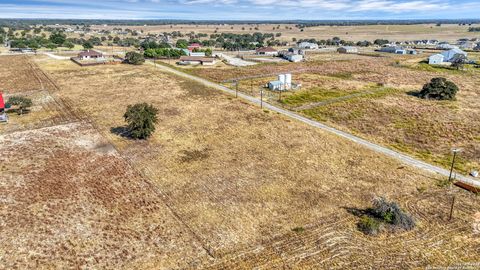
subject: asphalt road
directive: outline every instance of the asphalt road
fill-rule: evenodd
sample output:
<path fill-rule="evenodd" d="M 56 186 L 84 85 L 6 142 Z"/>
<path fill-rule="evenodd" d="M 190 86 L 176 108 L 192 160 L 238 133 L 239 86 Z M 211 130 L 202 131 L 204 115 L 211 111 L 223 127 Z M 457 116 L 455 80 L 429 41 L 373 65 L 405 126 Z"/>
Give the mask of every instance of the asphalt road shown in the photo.
<path fill-rule="evenodd" d="M 447 178 L 450 174 L 449 170 L 433 165 L 401 153 L 363 139 L 356 136 L 304 117 L 294 112 L 283 109 L 264 102 L 262 107 L 305 123 L 312 126 L 332 133 L 352 141 L 367 148 L 396 159 L 406 164 L 434 173 L 439 174 Z M 207 86 L 230 94 L 235 95 L 235 91 L 221 85 L 214 83 L 202 78 L 188 74 L 178 70 L 159 64 L 157 67 L 166 72 L 172 73 L 198 82 Z M 479 188 L 480 188 L 480 181 L 460 174 L 454 174 L 457 180 Z M 248 101 L 259 106 L 261 105 L 261 100 L 239 92 L 238 92 L 238 97 Z M 152 61 L 147 61 L 148 64 L 154 65 Z"/>

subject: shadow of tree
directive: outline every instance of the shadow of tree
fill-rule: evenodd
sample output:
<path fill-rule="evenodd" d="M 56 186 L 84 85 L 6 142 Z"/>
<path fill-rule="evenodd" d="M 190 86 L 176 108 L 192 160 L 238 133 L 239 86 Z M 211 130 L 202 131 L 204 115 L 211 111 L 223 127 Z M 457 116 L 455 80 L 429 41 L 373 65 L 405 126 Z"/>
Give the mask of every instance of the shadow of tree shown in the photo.
<path fill-rule="evenodd" d="M 119 126 L 117 127 L 112 127 L 110 130 L 111 133 L 115 134 L 124 138 L 128 138 L 131 139 L 130 133 L 127 128 L 126 126 Z"/>
<path fill-rule="evenodd" d="M 417 98 L 421 98 L 420 95 L 420 91 L 408 91 L 406 94 L 410 96 L 417 97 Z"/>

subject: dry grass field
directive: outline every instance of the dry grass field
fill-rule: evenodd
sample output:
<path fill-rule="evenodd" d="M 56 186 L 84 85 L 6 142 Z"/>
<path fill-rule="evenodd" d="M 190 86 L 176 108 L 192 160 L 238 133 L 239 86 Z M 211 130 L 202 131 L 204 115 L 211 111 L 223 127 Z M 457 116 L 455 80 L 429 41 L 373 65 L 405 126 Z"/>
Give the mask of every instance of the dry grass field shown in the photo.
<path fill-rule="evenodd" d="M 0 185 L 0 214 L 2 218 L 0 240 L 0 268 L 5 269 L 99 269 L 135 268 L 150 263 L 164 269 L 183 268 L 200 263 L 206 252 L 165 205 L 158 190 L 139 176 L 108 142 L 104 140 L 92 126 L 86 123 L 73 123 L 57 126 L 0 135 L 0 159 L 2 178 Z"/>
<path fill-rule="evenodd" d="M 356 26 L 329 26 L 307 27 L 303 31 L 291 24 L 273 24 L 243 25 L 239 24 L 233 25 L 179 25 L 123 26 L 109 26 L 105 27 L 102 25 L 92 26 L 92 29 L 106 30 L 112 30 L 113 28 L 120 27 L 157 34 L 168 32 L 179 31 L 185 34 L 190 32 L 212 34 L 216 31 L 219 33 L 229 33 L 244 34 L 257 32 L 270 33 L 282 33 L 280 39 L 286 41 L 291 42 L 292 38 L 303 39 L 314 38 L 318 40 L 325 39 L 330 39 L 334 37 L 340 37 L 341 39 L 353 41 L 368 40 L 372 41 L 378 38 L 386 39 L 394 41 L 434 39 L 452 42 L 462 38 L 468 38 L 479 37 L 478 33 L 474 33 L 468 32 L 468 26 L 461 26 L 454 24 L 445 24 L 440 27 L 430 24 L 406 25 L 378 25 Z"/>
<path fill-rule="evenodd" d="M 265 64 L 250 67 L 215 70 L 205 69 L 192 69 L 187 72 L 218 82 L 231 79 L 268 74 L 277 74 L 283 72 L 293 72 L 293 82 L 302 83 L 302 90 L 283 94 L 279 103 L 279 93 L 266 92 L 265 96 L 268 101 L 300 112 L 312 118 L 384 145 L 397 149 L 425 160 L 448 168 L 451 160 L 450 148 L 459 147 L 464 148 L 456 168 L 467 175 L 471 170 L 480 168 L 480 127 L 477 122 L 480 117 L 480 109 L 478 105 L 480 77 L 480 70 L 471 68 L 466 71 L 459 71 L 441 68 L 434 68 L 418 62 L 427 56 L 396 56 L 391 56 L 333 61 L 309 61 L 301 63 Z M 460 88 L 456 101 L 426 101 L 413 96 L 433 77 L 445 77 L 455 82 Z M 270 76 L 263 78 L 241 80 L 239 90 L 259 98 L 259 88 L 276 77 Z M 352 97 L 347 100 L 341 100 L 342 97 Z"/>
<path fill-rule="evenodd" d="M 216 269 L 248 269 L 309 268 L 406 269 L 448 265 L 475 261 L 480 250 L 480 240 L 471 227 L 480 201 L 478 197 L 463 190 L 437 187 L 441 179 L 409 167 L 332 135 L 242 102 L 190 81 L 162 73 L 152 66 L 101 66 L 82 68 L 68 61 L 57 61 L 44 57 L 37 57 L 36 62 L 58 85 L 55 93 L 68 103 L 76 114 L 90 120 L 103 137 L 119 151 L 112 158 L 104 159 L 104 153 L 77 143 L 67 148 L 87 155 L 82 160 L 93 160 L 76 170 L 83 171 L 80 188 L 88 191 L 74 193 L 73 199 L 86 209 L 72 224 L 84 224 L 83 216 L 96 216 L 97 208 L 90 203 L 107 203 L 106 213 L 94 219 L 108 228 L 122 227 L 111 234 L 91 234 L 86 247 L 104 242 L 107 249 L 98 253 L 107 257 L 108 266 L 95 261 L 88 265 L 110 268 L 137 266 L 164 268 L 200 267 Z M 368 237 L 359 232 L 355 225 L 359 218 L 351 213 L 353 209 L 366 209 L 374 195 L 383 195 L 395 200 L 417 220 L 418 227 L 410 232 L 385 233 L 377 237 Z M 122 116 L 127 105 L 139 102 L 149 102 L 159 108 L 159 120 L 156 133 L 147 141 L 135 141 L 122 137 L 124 126 Z M 144 177 L 116 177 L 116 172 L 109 173 L 115 180 L 94 177 L 96 172 L 114 162 L 121 163 L 114 167 L 128 169 L 122 158 Z M 154 208 L 136 206 L 144 199 L 153 202 L 161 198 L 172 214 L 165 213 L 161 204 Z M 455 193 L 458 205 L 453 222 L 447 222 L 450 199 Z M 45 232 L 24 236 L 31 241 L 65 225 L 51 222 Z M 128 264 L 120 259 L 118 246 L 124 247 L 131 259 Z M 164 217 L 173 214 L 191 233 L 179 233 L 185 228 Z M 81 136 L 75 134 L 59 138 L 59 143 L 75 141 Z M 2 137 L 5 147 L 14 147 L 12 140 L 18 134 Z M 76 239 L 86 232 L 80 228 L 63 239 Z M 124 204 L 110 204 L 119 200 L 127 203 L 126 216 L 116 208 Z M 39 189 L 39 197 L 55 199 L 54 195 Z M 57 251 L 61 248 L 47 241 L 42 247 Z M 155 237 L 165 238 L 167 245 L 154 245 Z M 17 249 L 14 238 L 7 238 L 4 242 Z M 64 258 L 56 257 L 52 263 L 67 264 Z M 101 188 L 106 180 L 114 190 Z M 138 218 L 136 223 L 126 220 L 130 215 Z M 57 217 L 69 214 L 48 211 Z M 1 191 L 3 196 L 12 188 L 8 186 Z M 163 223 L 158 231 L 147 231 Z M 75 248 L 66 245 L 66 251 L 74 252 Z M 152 197 L 151 189 L 162 193 Z M 303 231 L 291 231 L 301 226 Z M 12 174 L 10 166 L 3 165 Z M 153 186 L 144 186 L 146 180 Z M 49 219 L 39 215 L 41 221 Z M 40 146 L 46 144 L 39 139 Z M 62 166 L 63 158 L 57 165 Z"/>

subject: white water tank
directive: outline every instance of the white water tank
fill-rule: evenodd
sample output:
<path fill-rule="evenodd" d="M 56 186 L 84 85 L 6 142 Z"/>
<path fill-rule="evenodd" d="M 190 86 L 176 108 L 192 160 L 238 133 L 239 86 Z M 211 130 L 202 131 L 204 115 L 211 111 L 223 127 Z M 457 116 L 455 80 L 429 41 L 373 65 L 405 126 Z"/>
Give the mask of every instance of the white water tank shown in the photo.
<path fill-rule="evenodd" d="M 286 79 L 285 74 L 282 74 L 278 75 L 278 80 L 282 82 L 284 85 L 286 83 Z"/>
<path fill-rule="evenodd" d="M 285 74 L 285 84 L 289 86 L 291 86 L 292 82 L 292 74 Z"/>

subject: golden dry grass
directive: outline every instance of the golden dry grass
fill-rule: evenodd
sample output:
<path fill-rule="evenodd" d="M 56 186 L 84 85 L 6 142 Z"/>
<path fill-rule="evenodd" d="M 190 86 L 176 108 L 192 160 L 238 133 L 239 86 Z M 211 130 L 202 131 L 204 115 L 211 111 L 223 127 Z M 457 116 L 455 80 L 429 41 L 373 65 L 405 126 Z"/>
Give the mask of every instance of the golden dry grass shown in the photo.
<path fill-rule="evenodd" d="M 204 264 L 208 268 L 277 268 L 281 267 L 304 268 L 326 267 L 331 268 L 410 268 L 470 261 L 475 259 L 480 246 L 471 229 L 476 207 L 479 203 L 479 198 L 458 189 L 453 190 L 463 207 L 457 208 L 455 222 L 445 222 L 448 202 L 447 191 L 436 186 L 439 179 L 327 133 L 252 106 L 189 81 L 162 73 L 151 66 L 108 66 L 81 68 L 69 62 L 59 62 L 39 57 L 36 62 L 59 84 L 58 94 L 84 115 L 91 118 L 101 133 L 120 150 L 121 155 L 146 176 L 165 196 L 165 201 L 173 210 L 199 237 L 199 241 L 215 257 L 213 264 Z M 371 238 L 360 234 L 355 227 L 356 219 L 345 208 L 367 208 L 373 195 L 384 195 L 395 199 L 419 221 L 419 227 L 411 232 Z M 124 126 L 122 118 L 126 105 L 144 101 L 154 104 L 160 111 L 157 130 L 149 141 L 132 141 L 112 133 L 112 128 Z M 290 230 L 300 226 L 306 228 L 305 234 L 295 234 Z"/>
<path fill-rule="evenodd" d="M 329 26 L 307 27 L 302 31 L 291 24 L 270 24 L 248 25 L 237 24 L 235 25 L 180 25 L 136 26 L 123 26 L 125 28 L 136 30 L 142 30 L 146 33 L 151 33 L 158 34 L 166 32 L 179 31 L 185 34 L 190 32 L 212 34 L 217 30 L 218 33 L 231 33 L 244 34 L 256 32 L 271 33 L 282 33 L 280 39 L 291 42 L 293 38 L 299 39 L 316 38 L 317 40 L 326 39 L 330 39 L 334 37 L 340 37 L 341 39 L 355 41 L 363 40 L 388 39 L 394 41 L 416 40 L 423 39 L 435 39 L 453 42 L 460 38 L 469 38 L 478 37 L 477 33 L 468 32 L 468 26 L 460 26 L 456 24 L 445 24 L 440 27 L 430 24 L 406 25 L 378 25 L 356 26 Z M 122 27 L 122 26 L 92 26 L 93 29 L 107 29 L 111 30 L 116 27 Z M 258 30 L 254 29 L 258 26 Z"/>
<path fill-rule="evenodd" d="M 2 178 L 0 182 L 0 214 L 2 218 L 0 240 L 0 269 L 62 269 L 99 268 L 106 269 L 133 268 L 154 262 L 157 267 L 167 269 L 193 267 L 207 257 L 205 251 L 163 202 L 161 194 L 155 187 L 144 181 L 102 136 L 87 123 L 75 123 L 0 135 L 0 162 Z"/>

